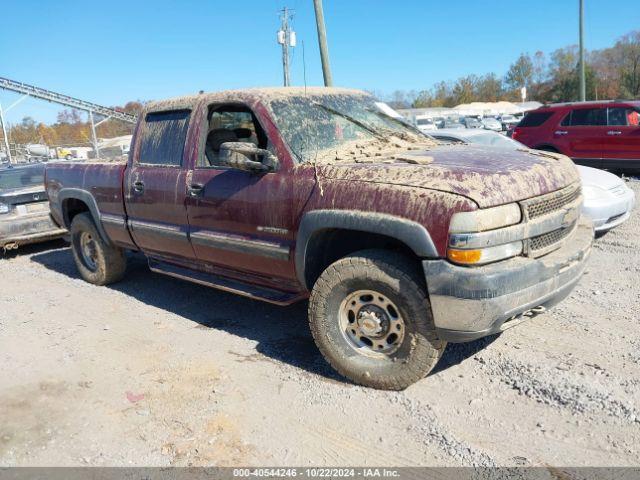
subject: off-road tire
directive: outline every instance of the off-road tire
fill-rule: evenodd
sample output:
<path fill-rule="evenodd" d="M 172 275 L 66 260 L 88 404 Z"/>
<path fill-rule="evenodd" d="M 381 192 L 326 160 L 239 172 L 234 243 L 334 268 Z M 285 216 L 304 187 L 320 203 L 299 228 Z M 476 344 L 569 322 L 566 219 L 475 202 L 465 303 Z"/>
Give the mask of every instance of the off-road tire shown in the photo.
<path fill-rule="evenodd" d="M 320 351 L 329 364 L 343 376 L 360 385 L 387 390 L 402 390 L 426 376 L 440 359 L 447 343 L 438 339 L 435 330 L 430 305 L 418 263 L 399 253 L 382 250 L 363 250 L 343 258 L 330 265 L 321 275 L 313 287 L 309 304 L 309 320 L 311 332 Z M 377 291 L 390 299 L 398 308 L 405 324 L 405 334 L 398 350 L 381 358 L 372 358 L 357 352 L 350 344 L 341 330 L 339 319 L 340 305 L 349 294 L 362 289 Z"/>
<path fill-rule="evenodd" d="M 126 259 L 124 250 L 114 246 L 108 245 L 101 237 L 89 213 L 80 213 L 73 218 L 70 229 L 71 247 L 76 266 L 83 279 L 88 282 L 97 285 L 105 285 L 116 282 L 123 278 L 126 268 Z M 81 252 L 80 238 L 83 232 L 89 234 L 95 243 L 95 267 L 93 268 L 86 263 Z"/>

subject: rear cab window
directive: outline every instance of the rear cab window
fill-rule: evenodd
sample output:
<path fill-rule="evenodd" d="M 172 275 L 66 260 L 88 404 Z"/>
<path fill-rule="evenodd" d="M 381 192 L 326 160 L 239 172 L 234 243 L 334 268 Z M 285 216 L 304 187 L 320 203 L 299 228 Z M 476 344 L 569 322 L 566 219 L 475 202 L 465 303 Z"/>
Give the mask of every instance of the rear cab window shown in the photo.
<path fill-rule="evenodd" d="M 177 110 L 173 111 L 151 112 L 146 115 L 142 131 L 142 136 L 138 160 L 138 164 L 178 167 L 182 165 L 183 156 L 190 116 L 190 110 Z"/>
<path fill-rule="evenodd" d="M 524 118 L 522 119 L 518 125 L 519 128 L 526 127 L 536 127 L 540 126 L 546 122 L 554 113 L 550 111 L 544 112 L 537 112 L 533 111 L 526 114 Z"/>

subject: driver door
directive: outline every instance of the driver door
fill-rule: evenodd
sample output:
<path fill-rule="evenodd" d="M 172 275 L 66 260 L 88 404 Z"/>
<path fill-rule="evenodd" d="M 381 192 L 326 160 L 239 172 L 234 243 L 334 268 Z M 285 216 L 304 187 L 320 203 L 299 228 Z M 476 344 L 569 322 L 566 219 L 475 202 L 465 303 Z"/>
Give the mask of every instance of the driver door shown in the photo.
<path fill-rule="evenodd" d="M 608 126 L 606 134 L 603 140 L 604 144 L 603 151 L 603 162 L 604 166 L 616 166 L 620 168 L 624 168 L 626 163 L 630 163 L 630 167 L 637 165 L 640 158 L 640 112 L 634 108 L 628 107 L 614 107 L 608 109 Z"/>
<path fill-rule="evenodd" d="M 291 252 L 293 243 L 292 185 L 289 166 L 283 161 L 276 171 L 255 173 L 232 168 L 226 165 L 220 155 L 220 146 L 226 142 L 249 142 L 266 149 L 272 149 L 272 145 L 253 111 L 244 105 L 234 104 L 213 105 L 208 108 L 205 133 L 207 137 L 201 140 L 201 153 L 188 181 L 187 213 L 189 222 L 189 235 L 197 259 L 203 262 L 205 269 L 231 277 L 253 276 L 252 281 L 266 285 L 283 287 L 283 283 L 295 282 L 295 274 Z"/>

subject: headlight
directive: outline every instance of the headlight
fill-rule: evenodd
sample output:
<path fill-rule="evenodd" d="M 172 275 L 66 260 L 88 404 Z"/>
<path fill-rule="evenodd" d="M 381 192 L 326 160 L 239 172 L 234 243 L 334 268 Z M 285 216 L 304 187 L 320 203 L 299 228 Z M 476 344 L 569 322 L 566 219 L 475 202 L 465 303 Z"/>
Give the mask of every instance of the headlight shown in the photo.
<path fill-rule="evenodd" d="M 9 213 L 10 209 L 10 205 L 3 203 L 0 202 L 0 214 L 4 214 Z"/>
<path fill-rule="evenodd" d="M 520 223 L 522 216 L 521 210 L 518 204 L 514 203 L 497 207 L 467 212 L 460 212 L 453 215 L 449 226 L 449 246 L 447 250 L 447 258 L 454 263 L 465 265 L 480 265 L 520 255 L 524 249 L 522 241 L 513 241 L 500 245 L 490 246 L 483 248 L 463 248 L 469 245 L 476 235 L 487 231 L 499 229 Z"/>
<path fill-rule="evenodd" d="M 522 218 L 520 207 L 517 203 L 513 203 L 497 207 L 467 212 L 460 212 L 453 215 L 450 224 L 449 233 L 473 233 L 491 230 L 519 223 Z"/>

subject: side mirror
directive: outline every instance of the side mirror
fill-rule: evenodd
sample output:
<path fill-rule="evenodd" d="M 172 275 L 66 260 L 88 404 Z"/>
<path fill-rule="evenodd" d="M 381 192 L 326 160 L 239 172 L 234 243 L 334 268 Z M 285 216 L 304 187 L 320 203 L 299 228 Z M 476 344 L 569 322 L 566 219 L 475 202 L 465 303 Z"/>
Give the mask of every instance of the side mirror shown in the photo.
<path fill-rule="evenodd" d="M 278 165 L 278 158 L 268 150 L 259 148 L 252 143 L 240 142 L 224 142 L 220 147 L 220 158 L 223 164 L 228 165 L 229 167 L 241 170 L 255 172 L 267 172 L 274 171 Z"/>

